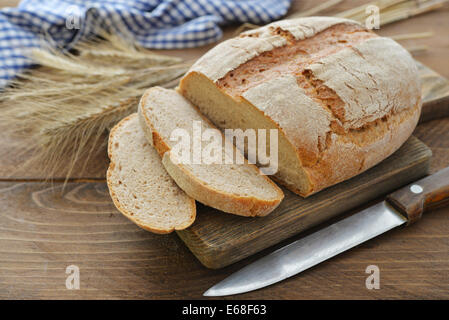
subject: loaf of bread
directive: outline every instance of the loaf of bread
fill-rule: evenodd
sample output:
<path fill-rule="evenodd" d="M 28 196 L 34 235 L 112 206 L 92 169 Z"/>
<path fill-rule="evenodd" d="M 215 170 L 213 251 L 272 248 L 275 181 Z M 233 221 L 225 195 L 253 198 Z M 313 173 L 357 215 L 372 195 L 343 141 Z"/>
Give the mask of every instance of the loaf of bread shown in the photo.
<path fill-rule="evenodd" d="M 157 87 L 152 87 L 142 96 L 138 111 L 141 124 L 150 143 L 154 146 L 161 156 L 164 167 L 180 188 L 197 201 L 225 212 L 245 216 L 265 216 L 276 208 L 284 197 L 282 190 L 266 176 L 261 174 L 256 166 L 248 163 L 237 149 L 229 142 L 232 163 L 226 163 L 226 154 L 225 139 L 221 132 L 217 129 L 194 108 L 184 97 L 174 90 Z M 194 153 L 198 151 L 200 156 L 204 155 L 207 150 L 209 155 L 212 150 L 206 149 L 210 142 L 198 140 L 198 144 L 194 147 L 195 134 L 206 133 L 209 128 L 211 133 L 217 134 L 219 144 L 215 151 L 218 156 L 212 164 L 205 158 L 194 159 Z M 175 130 L 183 130 L 188 139 L 188 156 L 187 161 L 173 161 L 177 154 L 173 152 L 175 147 L 180 141 L 172 139 Z M 241 157 L 243 163 L 238 163 L 234 155 L 238 153 Z M 196 124 L 197 129 L 193 129 Z"/>
<path fill-rule="evenodd" d="M 110 194 L 116 207 L 128 218 L 139 226 L 155 233 L 168 233 L 174 230 L 180 230 L 189 227 L 195 219 L 196 213 L 195 201 L 179 188 L 166 171 L 156 150 L 148 143 L 140 126 L 137 114 L 132 114 L 121 121 L 111 130 L 108 145 L 108 153 L 111 161 L 107 174 L 107 182 Z"/>
<path fill-rule="evenodd" d="M 390 155 L 404 143 L 416 126 L 421 111 L 421 89 L 416 65 L 409 53 L 392 39 L 378 36 L 358 23 L 350 20 L 327 17 L 311 17 L 276 22 L 261 28 L 246 32 L 235 38 L 222 42 L 207 53 L 194 64 L 181 81 L 178 90 L 220 129 L 230 128 L 279 129 L 279 170 L 274 177 L 294 192 L 306 196 L 354 176 L 372 167 Z"/>

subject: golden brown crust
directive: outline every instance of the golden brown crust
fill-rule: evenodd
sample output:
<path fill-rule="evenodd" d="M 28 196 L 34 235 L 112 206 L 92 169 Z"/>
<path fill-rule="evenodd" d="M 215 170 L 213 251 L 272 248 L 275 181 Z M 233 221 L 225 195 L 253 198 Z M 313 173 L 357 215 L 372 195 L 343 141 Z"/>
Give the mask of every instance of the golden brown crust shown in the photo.
<path fill-rule="evenodd" d="M 418 121 L 421 107 L 419 79 L 415 63 L 407 51 L 390 39 L 379 37 L 353 22 L 311 18 L 305 18 L 292 21 L 276 23 L 276 28 L 262 28 L 251 31 L 247 36 L 264 37 L 277 35 L 285 39 L 285 43 L 272 49 L 251 52 L 249 59 L 237 65 L 219 65 L 222 71 L 217 73 L 207 54 L 181 80 L 179 90 L 184 96 L 192 99 L 186 89 L 198 75 L 206 78 L 215 85 L 222 95 L 232 99 L 243 108 L 251 108 L 256 112 L 263 113 L 270 127 L 277 127 L 296 152 L 297 161 L 304 170 L 309 182 L 306 187 L 299 188 L 280 179 L 276 179 L 296 193 L 307 196 L 334 184 L 350 178 L 368 169 L 392 154 L 411 134 Z M 231 45 L 221 44 L 219 49 L 232 55 L 241 38 L 235 38 Z M 303 30 L 314 30 L 308 34 L 301 36 Z M 212 77 L 208 74 L 220 74 L 222 78 Z M 307 105 L 311 107 L 309 113 L 305 112 Z M 331 41 L 323 43 L 323 37 Z M 291 105 L 293 100 L 297 102 L 296 106 Z M 289 78 L 296 77 L 296 83 Z M 323 20 L 328 26 L 322 27 Z M 333 45 L 338 40 L 343 43 Z M 314 47 L 307 47 L 313 43 Z"/>
<path fill-rule="evenodd" d="M 170 147 L 164 140 L 154 127 L 145 110 L 145 105 L 148 96 L 152 93 L 157 94 L 157 90 L 167 90 L 159 87 L 154 87 L 147 90 L 143 96 L 139 104 L 139 115 L 146 127 L 151 128 L 151 135 L 154 145 L 162 159 L 164 165 L 167 171 L 180 187 L 183 190 L 191 197 L 209 206 L 216 208 L 225 212 L 248 217 L 263 216 L 273 211 L 280 203 L 284 197 L 282 190 L 272 181 L 266 176 L 261 174 L 258 168 L 254 165 L 249 163 L 245 160 L 245 165 L 253 169 L 255 173 L 259 173 L 261 178 L 265 180 L 277 193 L 277 197 L 271 200 L 236 194 L 228 193 L 222 190 L 216 190 L 210 186 L 202 182 L 181 164 L 175 164 L 171 161 L 170 154 Z M 209 125 L 212 129 L 216 127 L 206 118 L 200 113 L 198 113 L 203 121 Z M 192 108 L 196 109 L 192 104 Z"/>
<path fill-rule="evenodd" d="M 229 72 L 237 68 L 242 64 L 263 53 L 285 45 L 292 38 L 298 41 L 312 37 L 322 31 L 335 25 L 342 24 L 361 25 L 357 22 L 346 19 L 331 17 L 309 17 L 304 18 L 278 21 L 257 29 L 245 32 L 238 37 L 230 39 L 219 44 L 209 51 L 192 66 L 191 71 L 195 71 L 203 74 L 215 82 L 223 77 Z M 285 34 L 290 34 L 286 37 L 285 38 Z M 278 32 L 280 30 L 285 32 Z"/>
<path fill-rule="evenodd" d="M 317 166 L 305 167 L 311 180 L 313 190 L 319 190 L 348 179 L 374 166 L 389 156 L 394 152 L 406 141 L 413 131 L 418 121 L 420 113 L 420 101 L 416 107 L 403 112 L 388 116 L 388 120 L 384 120 L 376 121 L 362 130 L 355 130 L 345 135 L 335 135 L 335 141 L 330 146 L 322 155 Z M 359 135 L 362 139 L 359 144 L 357 139 L 354 135 Z M 343 159 L 346 161 L 336 161 L 336 159 Z"/>
<path fill-rule="evenodd" d="M 172 232 L 176 230 L 182 230 L 188 227 L 195 221 L 196 215 L 196 204 L 194 199 L 190 199 L 191 214 L 189 221 L 187 221 L 185 225 L 181 225 L 168 229 L 161 229 L 144 223 L 134 216 L 133 212 L 131 212 L 124 207 L 120 202 L 114 190 L 114 187 L 112 183 L 112 173 L 116 167 L 113 154 L 112 147 L 113 136 L 115 136 L 117 131 L 128 121 L 138 115 L 134 113 L 128 116 L 123 119 L 112 128 L 109 135 L 108 146 L 108 155 L 111 160 L 107 172 L 106 177 L 108 189 L 113 202 L 116 208 L 126 217 L 140 227 L 144 229 L 153 233 L 162 234 L 167 234 Z"/>
<path fill-rule="evenodd" d="M 218 191 L 205 184 L 194 176 L 181 164 L 175 164 L 171 161 L 169 152 L 166 152 L 162 159 L 165 168 L 177 183 L 189 196 L 206 205 L 218 208 L 223 211 L 246 217 L 265 216 L 274 210 L 280 203 L 285 195 L 270 179 L 270 183 L 277 187 L 278 194 L 278 198 L 270 201 L 248 196 L 245 197 L 227 193 L 222 191 Z"/>

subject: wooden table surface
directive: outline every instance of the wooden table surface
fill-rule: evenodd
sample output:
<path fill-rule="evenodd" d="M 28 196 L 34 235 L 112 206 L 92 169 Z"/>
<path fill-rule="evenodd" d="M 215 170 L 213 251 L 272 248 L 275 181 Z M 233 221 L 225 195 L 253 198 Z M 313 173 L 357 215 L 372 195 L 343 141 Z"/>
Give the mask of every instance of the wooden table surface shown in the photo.
<path fill-rule="evenodd" d="M 202 298 L 202 293 L 218 281 L 272 249 L 220 270 L 209 270 L 202 266 L 174 234 L 165 236 L 155 235 L 138 228 L 115 210 L 111 202 L 104 182 L 71 182 L 63 189 L 63 185 L 19 180 L 14 178 L 0 181 L 0 299 L 7 299 L 167 299 Z M 230 298 L 257 299 L 330 299 L 449 298 L 449 208 L 442 208 L 426 215 L 420 222 L 407 228 L 394 230 L 301 274 L 262 290 Z M 443 9 L 382 28 L 379 33 L 383 35 L 416 32 L 434 31 L 434 38 L 404 41 L 405 46 L 428 45 L 429 51 L 415 58 L 449 79 L 449 6 Z M 433 172 L 449 165 L 449 118 L 421 124 L 414 134 L 428 145 L 434 153 L 431 166 Z M 380 268 L 380 290 L 368 290 L 365 285 L 366 267 L 374 264 Z M 80 268 L 80 290 L 66 289 L 66 268 L 72 264 Z M 197 57 L 205 48 L 170 52 L 186 57 Z M 337 12 L 367 1 L 346 0 L 331 12 Z M 310 8 L 319 1 L 301 0 L 294 3 L 296 9 Z M 18 1 L 2 0 L 0 6 L 14 5 Z M 8 159 L 0 159 L 0 168 L 8 163 Z M 105 161 L 102 156 L 97 161 Z"/>

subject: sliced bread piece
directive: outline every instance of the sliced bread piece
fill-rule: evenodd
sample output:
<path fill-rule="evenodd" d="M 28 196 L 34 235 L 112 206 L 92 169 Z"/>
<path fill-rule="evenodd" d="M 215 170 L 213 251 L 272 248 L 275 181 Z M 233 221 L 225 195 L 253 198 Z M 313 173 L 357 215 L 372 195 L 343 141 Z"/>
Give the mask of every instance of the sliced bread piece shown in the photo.
<path fill-rule="evenodd" d="M 134 113 L 121 121 L 111 130 L 108 145 L 108 154 L 111 161 L 107 173 L 107 182 L 110 194 L 117 209 L 132 221 L 142 228 L 155 233 L 168 233 L 174 230 L 181 230 L 190 226 L 195 219 L 196 213 L 195 201 L 179 188 L 164 168 L 160 158 L 154 147 L 149 144 L 139 124 L 138 115 Z"/>
<path fill-rule="evenodd" d="M 196 163 L 192 161 L 189 163 L 177 161 L 176 155 L 169 151 L 179 142 L 169 140 L 175 129 L 183 129 L 194 139 L 193 131 L 194 123 L 200 124 L 203 133 L 206 129 L 214 129 L 224 142 L 224 136 L 183 97 L 178 92 L 154 86 L 143 95 L 139 105 L 139 113 L 140 121 L 148 139 L 155 147 L 163 158 L 162 163 L 171 176 L 176 182 L 188 195 L 202 203 L 225 212 L 245 216 L 262 216 L 266 215 L 275 209 L 284 197 L 282 190 L 266 176 L 262 175 L 257 167 L 247 162 L 227 164 L 225 162 L 208 164 L 203 161 Z M 240 152 L 231 143 L 229 148 L 225 148 L 223 142 L 221 156 L 225 157 L 225 150 L 232 150 L 233 154 L 238 154 L 244 159 Z M 200 146 L 202 150 L 208 144 L 203 142 Z"/>

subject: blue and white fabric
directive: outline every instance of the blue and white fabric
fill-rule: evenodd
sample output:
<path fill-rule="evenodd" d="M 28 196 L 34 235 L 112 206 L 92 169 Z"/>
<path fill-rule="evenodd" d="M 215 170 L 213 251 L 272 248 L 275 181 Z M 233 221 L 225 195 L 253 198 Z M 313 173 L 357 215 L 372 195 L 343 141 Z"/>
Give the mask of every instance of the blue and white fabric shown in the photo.
<path fill-rule="evenodd" d="M 0 88 L 4 87 L 17 73 L 30 66 L 31 62 L 27 57 L 28 50 L 41 46 L 43 40 L 61 48 L 68 49 L 80 40 L 96 34 L 103 28 L 123 36 L 130 37 L 138 44 L 147 48 L 162 49 L 189 48 L 204 45 L 219 40 L 222 35 L 221 26 L 248 22 L 256 24 L 264 24 L 282 17 L 288 10 L 291 0 L 95 0 L 24 0 L 15 8 L 5 8 L 0 11 Z"/>

